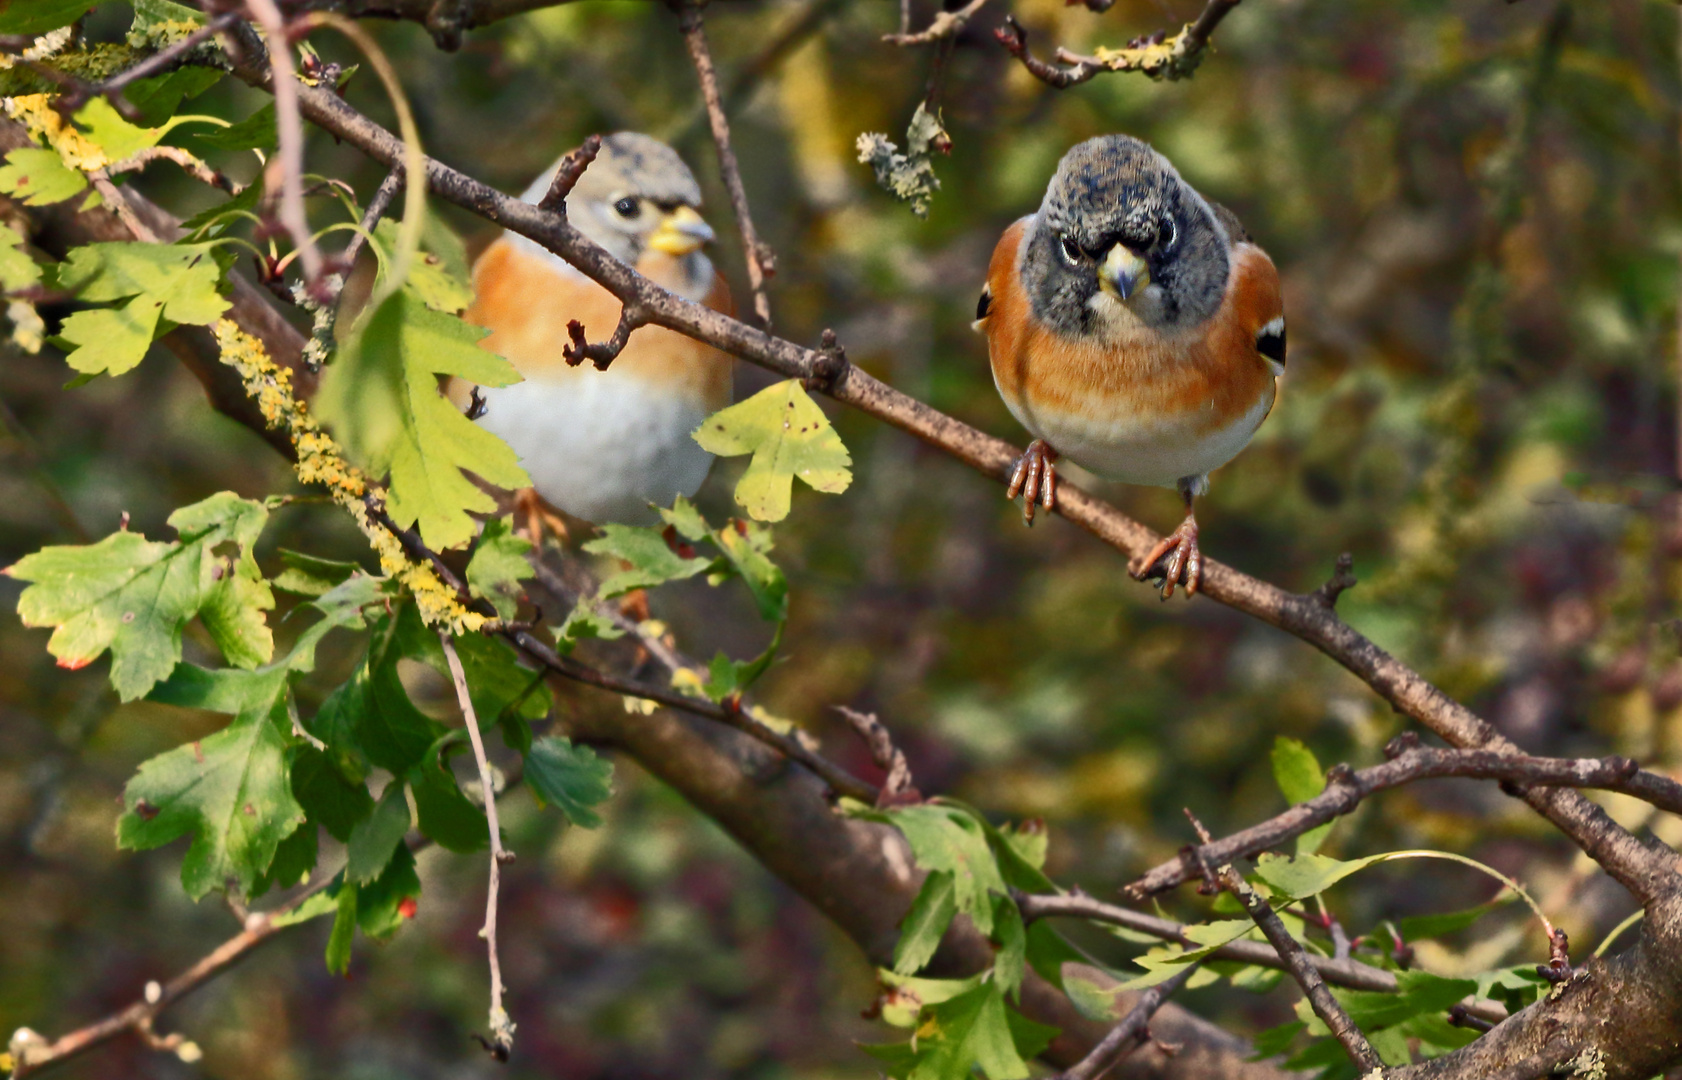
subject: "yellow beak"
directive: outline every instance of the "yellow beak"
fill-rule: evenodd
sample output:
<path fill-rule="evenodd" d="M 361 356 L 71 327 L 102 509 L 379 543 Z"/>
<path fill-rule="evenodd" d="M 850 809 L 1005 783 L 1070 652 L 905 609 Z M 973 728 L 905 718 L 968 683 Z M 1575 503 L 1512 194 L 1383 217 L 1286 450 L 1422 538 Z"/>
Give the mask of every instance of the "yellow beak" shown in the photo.
<path fill-rule="evenodd" d="M 654 250 L 676 257 L 688 255 L 714 239 L 714 232 L 696 210 L 688 206 L 681 206 L 665 216 L 649 239 L 648 246 Z"/>
<path fill-rule="evenodd" d="M 1110 249 L 1098 270 L 1098 279 L 1101 289 L 1124 301 L 1148 285 L 1150 281 L 1148 263 L 1122 244 L 1116 244 Z"/>

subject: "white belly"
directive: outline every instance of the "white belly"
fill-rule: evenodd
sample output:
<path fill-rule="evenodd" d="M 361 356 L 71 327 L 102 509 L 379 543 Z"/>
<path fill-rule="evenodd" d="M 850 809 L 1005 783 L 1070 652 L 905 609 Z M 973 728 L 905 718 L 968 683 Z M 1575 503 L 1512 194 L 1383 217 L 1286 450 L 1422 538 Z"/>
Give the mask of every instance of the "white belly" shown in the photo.
<path fill-rule="evenodd" d="M 705 479 L 713 459 L 690 435 L 707 418 L 705 408 L 640 380 L 614 376 L 612 371 L 581 370 L 561 382 L 529 381 L 502 388 L 484 388 L 486 411 L 478 423 L 507 441 L 520 458 L 540 496 L 564 512 L 596 523 L 651 524 L 659 519 L 648 503 L 669 507 L 677 495 L 692 496 Z"/>
<path fill-rule="evenodd" d="M 1173 487 L 1180 479 L 1203 476 L 1234 458 L 1243 450 L 1267 416 L 1274 401 L 1274 383 L 1270 380 L 1265 394 L 1242 416 L 1222 428 L 1198 432 L 1195 415 L 1168 421 L 1131 417 L 1110 421 L 1047 411 L 1026 412 L 1008 395 L 1003 395 L 1013 414 L 1031 432 L 1048 443 L 1062 455 L 1103 478 L 1139 485 Z"/>

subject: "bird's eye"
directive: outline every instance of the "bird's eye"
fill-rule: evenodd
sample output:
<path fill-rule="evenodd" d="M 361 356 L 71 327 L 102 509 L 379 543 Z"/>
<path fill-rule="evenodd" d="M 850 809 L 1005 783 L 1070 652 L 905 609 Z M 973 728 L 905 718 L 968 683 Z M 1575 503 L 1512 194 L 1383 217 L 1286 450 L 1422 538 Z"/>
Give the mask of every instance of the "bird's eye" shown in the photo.
<path fill-rule="evenodd" d="M 613 205 L 615 210 L 622 218 L 633 219 L 640 215 L 640 204 L 635 198 L 627 197 L 619 200 Z"/>
<path fill-rule="evenodd" d="M 1176 246 L 1178 239 L 1178 232 L 1177 223 L 1173 217 L 1164 217 L 1156 239 L 1164 251 L 1172 250 Z"/>
<path fill-rule="evenodd" d="M 1062 236 L 1060 240 L 1060 248 L 1063 259 L 1072 267 L 1078 266 L 1082 258 L 1082 251 L 1078 243 L 1071 236 Z"/>

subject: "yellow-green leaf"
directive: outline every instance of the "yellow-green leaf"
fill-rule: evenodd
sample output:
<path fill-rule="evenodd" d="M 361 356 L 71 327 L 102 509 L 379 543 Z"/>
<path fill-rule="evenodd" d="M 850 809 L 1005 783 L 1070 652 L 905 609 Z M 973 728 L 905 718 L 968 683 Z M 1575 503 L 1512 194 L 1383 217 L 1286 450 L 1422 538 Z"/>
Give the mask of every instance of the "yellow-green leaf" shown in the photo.
<path fill-rule="evenodd" d="M 831 493 L 844 492 L 851 482 L 851 456 L 825 415 L 796 379 L 774 385 L 708 418 L 693 435 L 702 448 L 721 456 L 754 455 L 735 490 L 736 501 L 759 521 L 778 521 L 786 517 L 790 506 L 792 479 L 797 476 L 816 490 Z"/>
<path fill-rule="evenodd" d="M 55 150 L 34 148 L 22 148 L 13 151 L 6 157 L 4 166 L 0 166 L 0 193 L 16 197 L 27 205 L 41 206 L 61 202 L 88 188 L 88 181 L 82 173 L 65 165 Z"/>

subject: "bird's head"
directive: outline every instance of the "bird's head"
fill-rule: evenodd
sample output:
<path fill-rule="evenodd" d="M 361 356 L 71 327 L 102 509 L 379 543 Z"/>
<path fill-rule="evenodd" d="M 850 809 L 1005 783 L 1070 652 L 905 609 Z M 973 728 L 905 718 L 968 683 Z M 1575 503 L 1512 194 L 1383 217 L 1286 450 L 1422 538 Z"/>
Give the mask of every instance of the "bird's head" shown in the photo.
<path fill-rule="evenodd" d="M 567 200 L 569 220 L 587 236 L 626 264 L 635 266 L 644 253 L 651 250 L 679 258 L 694 254 L 715 235 L 697 210 L 702 198 L 699 185 L 688 167 L 671 147 L 649 136 L 624 131 L 604 138 L 598 155 L 581 176 Z"/>
<path fill-rule="evenodd" d="M 1090 139 L 1073 147 L 1062 159 L 1024 241 L 1021 276 L 1037 318 L 1070 337 L 1109 339 L 1140 323 L 1165 333 L 1186 329 L 1207 320 L 1220 306 L 1230 267 L 1230 239 L 1208 203 L 1185 182 L 1167 159 L 1139 139 L 1118 135 Z"/>

